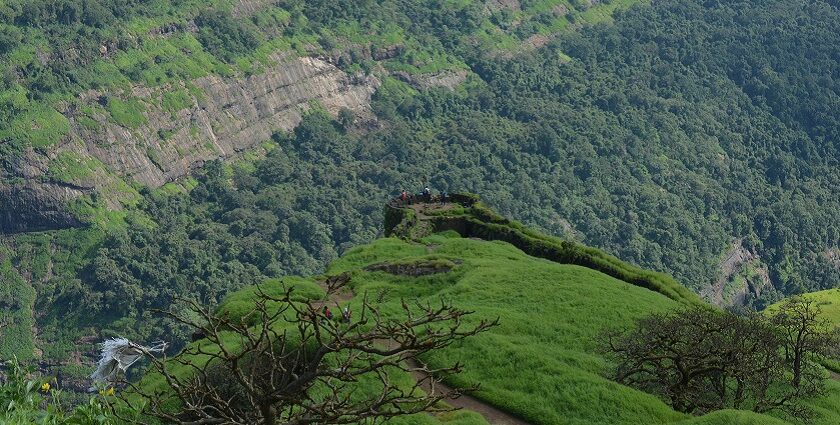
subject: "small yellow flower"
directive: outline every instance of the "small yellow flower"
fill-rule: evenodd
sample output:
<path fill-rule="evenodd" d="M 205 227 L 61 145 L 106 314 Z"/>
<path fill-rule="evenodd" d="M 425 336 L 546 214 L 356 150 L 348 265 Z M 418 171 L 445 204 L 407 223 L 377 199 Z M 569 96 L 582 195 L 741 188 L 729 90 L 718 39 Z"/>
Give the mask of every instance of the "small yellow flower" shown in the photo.
<path fill-rule="evenodd" d="M 100 389 L 99 392 L 98 392 L 100 396 L 105 396 L 105 391 L 104 389 Z"/>
<path fill-rule="evenodd" d="M 47 391 L 48 393 L 51 387 L 51 385 L 47 382 L 46 382 L 42 384 L 40 388 L 42 392 L 46 393 Z"/>
<path fill-rule="evenodd" d="M 115 393 L 115 389 L 112 387 L 107 390 L 106 395 L 111 396 L 113 396 Z"/>

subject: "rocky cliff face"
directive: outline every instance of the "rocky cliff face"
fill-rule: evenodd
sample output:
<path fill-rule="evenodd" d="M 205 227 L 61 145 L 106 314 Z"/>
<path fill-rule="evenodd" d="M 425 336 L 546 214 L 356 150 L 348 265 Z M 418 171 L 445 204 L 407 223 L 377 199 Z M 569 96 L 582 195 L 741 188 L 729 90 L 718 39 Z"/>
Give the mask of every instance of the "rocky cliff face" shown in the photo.
<path fill-rule="evenodd" d="M 271 4 L 272 0 L 239 0 L 234 2 L 231 14 L 235 17 L 248 17 L 263 9 Z"/>
<path fill-rule="evenodd" d="M 367 115 L 371 97 L 379 83 L 374 77 L 352 77 L 320 59 L 305 57 L 301 58 L 277 58 L 277 63 L 261 74 L 243 78 L 204 77 L 190 83 L 198 89 L 197 95 L 190 95 L 191 105 L 176 111 L 164 111 L 160 99 L 165 93 L 144 87 L 135 87 L 131 95 L 143 103 L 147 122 L 135 128 L 127 128 L 114 123 L 105 115 L 94 116 L 100 127 L 93 130 L 78 124 L 78 116 L 70 116 L 75 133 L 86 142 L 83 154 L 95 157 L 118 174 L 144 184 L 158 186 L 183 176 L 210 159 L 229 157 L 268 140 L 275 131 L 293 129 L 300 121 L 303 113 L 317 102 L 334 115 L 344 107 Z M 91 92 L 82 97 L 83 102 L 94 104 L 102 97 L 101 93 Z M 179 90 L 183 87 L 172 86 L 169 91 Z"/>
<path fill-rule="evenodd" d="M 759 296 L 762 292 L 773 288 L 769 273 L 768 267 L 755 252 L 746 248 L 743 239 L 735 239 L 730 247 L 723 256 L 719 264 L 720 276 L 716 282 L 700 291 L 701 297 L 713 304 L 723 307 L 737 305 L 744 305 L 748 298 Z"/>
<path fill-rule="evenodd" d="M 50 230 L 81 225 L 80 221 L 65 210 L 66 202 L 84 194 L 86 189 L 65 184 L 45 181 L 44 177 L 48 164 L 48 158 L 30 149 L 17 158 L 6 158 L 5 169 L 0 169 L 0 234 L 17 232 Z"/>
<path fill-rule="evenodd" d="M 299 123 L 305 111 L 317 104 L 334 114 L 347 107 L 361 117 L 370 116 L 370 98 L 380 83 L 375 77 L 348 75 L 329 63 L 317 58 L 278 56 L 261 74 L 244 77 L 229 78 L 211 76 L 163 88 L 135 87 L 127 95 L 91 91 L 80 96 L 80 104 L 68 105 L 64 112 L 70 121 L 72 130 L 64 142 L 48 152 L 30 153 L 19 161 L 23 166 L 7 170 L 6 181 L 0 180 L 0 233 L 60 228 L 78 225 L 78 220 L 64 210 L 66 203 L 90 190 L 97 190 L 104 180 L 89 181 L 59 180 L 49 177 L 50 162 L 64 153 L 70 153 L 81 162 L 92 160 L 116 176 L 151 186 L 159 186 L 184 176 L 207 160 L 230 157 L 268 140 L 275 131 L 291 130 Z M 114 97 L 139 104 L 143 118 L 130 126 L 120 125 L 103 105 L 106 99 Z M 166 95 L 177 91 L 181 96 L 176 108 L 163 101 Z"/>
<path fill-rule="evenodd" d="M 0 187 L 0 233 L 15 233 L 29 231 L 36 231 L 51 230 L 77 226 L 81 224 L 79 220 L 65 210 L 66 201 L 76 197 L 82 193 L 71 188 L 48 184 L 31 184 L 11 185 Z"/>

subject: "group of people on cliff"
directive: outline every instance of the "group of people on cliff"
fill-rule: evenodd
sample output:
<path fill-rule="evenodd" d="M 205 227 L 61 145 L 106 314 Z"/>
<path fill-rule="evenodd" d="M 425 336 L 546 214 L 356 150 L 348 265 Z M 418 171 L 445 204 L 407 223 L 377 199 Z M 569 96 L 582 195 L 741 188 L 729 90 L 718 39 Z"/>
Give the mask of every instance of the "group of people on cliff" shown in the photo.
<path fill-rule="evenodd" d="M 415 194 L 409 194 L 405 189 L 401 189 L 400 193 L 397 199 L 401 205 L 410 205 L 420 203 L 431 203 L 436 201 L 445 204 L 449 198 L 445 191 L 441 191 L 437 197 L 433 196 L 432 191 L 427 185 L 422 192 Z"/>

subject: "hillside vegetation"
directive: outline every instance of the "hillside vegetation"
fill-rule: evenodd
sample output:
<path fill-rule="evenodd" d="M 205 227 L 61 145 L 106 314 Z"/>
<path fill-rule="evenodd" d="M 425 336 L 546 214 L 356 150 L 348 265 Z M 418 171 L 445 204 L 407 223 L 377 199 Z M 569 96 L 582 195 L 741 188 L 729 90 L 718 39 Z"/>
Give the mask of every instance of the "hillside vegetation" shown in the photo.
<path fill-rule="evenodd" d="M 293 132 L 280 132 L 235 162 L 209 162 L 193 176 L 153 189 L 120 180 L 81 196 L 69 209 L 91 227 L 3 237 L 1 302 L 11 306 L 14 325 L 4 328 L 0 352 L 56 360 L 68 375 L 85 376 L 81 367 L 66 364 L 90 347 L 78 343 L 83 337 L 121 335 L 144 340 L 166 334 L 186 338 L 182 330 L 151 316 L 150 309 L 167 307 L 174 295 L 190 294 L 209 304 L 246 285 L 281 276 L 318 274 L 350 247 L 375 240 L 381 231 L 382 203 L 401 188 L 475 192 L 496 210 L 547 234 L 597 247 L 633 265 L 670 274 L 693 291 L 720 295 L 721 304 L 736 299 L 759 309 L 787 294 L 836 286 L 840 276 L 836 254 L 840 233 L 835 218 L 838 206 L 836 48 L 840 43 L 840 11 L 833 1 L 671 1 L 631 6 L 623 0 L 604 3 L 546 1 L 498 2 L 281 2 L 265 7 L 259 2 L 189 1 L 145 1 L 129 2 L 90 1 L 81 9 L 73 2 L 7 2 L 0 6 L 0 57 L 5 68 L 0 107 L 0 151 L 3 187 L 32 184 L 22 172 L 45 169 L 44 180 L 66 193 L 80 176 L 95 182 L 112 172 L 100 163 L 50 151 L 71 133 L 64 112 L 73 110 L 80 125 L 98 129 L 86 116 L 104 117 L 128 134 L 144 123 L 143 106 L 128 93 L 138 85 L 160 91 L 150 98 L 171 113 L 202 97 L 189 82 L 206 75 L 243 78 L 260 73 L 270 53 L 326 57 L 350 75 L 376 76 L 382 82 L 370 102 L 374 117 L 331 116 L 314 104 Z M 719 267 L 734 246 L 749 254 L 748 274 Z M 463 76 L 451 87 L 421 83 L 443 71 Z M 99 91 L 91 110 L 73 104 L 79 92 Z M 4 300 L 6 293 L 29 293 L 35 288 L 35 303 Z M 589 17 L 611 21 L 567 33 Z M 48 163 L 26 163 L 36 154 Z M 602 13 L 617 10 L 612 20 Z"/>
<path fill-rule="evenodd" d="M 303 54 L 335 54 L 346 67 L 372 67 L 370 51 L 397 47 L 408 51 L 408 56 L 383 63 L 386 68 L 414 73 L 464 67 L 462 62 L 444 48 L 468 41 L 494 49 L 517 46 L 522 39 L 563 29 L 573 22 L 592 22 L 608 19 L 611 10 L 634 3 L 627 1 L 591 8 L 587 3 L 550 0 L 527 3 L 521 8 L 494 7 L 488 12 L 481 2 L 351 1 L 330 2 L 285 0 L 280 2 L 215 0 L 153 0 L 23 1 L 7 1 L 0 8 L 0 57 L 5 78 L 0 89 L 3 153 L 10 154 L 30 146 L 43 149 L 62 141 L 70 132 L 69 115 L 74 115 L 75 96 L 87 90 L 111 92 L 101 104 L 116 123 L 133 129 L 143 121 L 142 106 L 133 99 L 120 99 L 136 83 L 155 88 L 189 81 L 211 74 L 259 73 L 272 52 L 290 50 Z M 174 112 L 193 102 L 178 92 L 163 95 L 163 102 Z M 85 105 L 81 115 L 92 116 L 98 112 Z"/>
<path fill-rule="evenodd" d="M 439 296 L 451 299 L 463 308 L 477 311 L 476 317 L 500 317 L 501 327 L 425 359 L 433 365 L 459 361 L 465 364 L 467 371 L 452 384 L 464 386 L 480 382 L 482 387 L 477 396 L 518 415 L 532 423 L 670 423 L 682 418 L 652 396 L 615 384 L 601 375 L 607 369 L 603 358 L 596 353 L 594 338 L 599 332 L 613 325 L 630 326 L 633 320 L 646 313 L 675 307 L 677 303 L 651 291 L 633 286 L 580 266 L 563 265 L 529 257 L 507 243 L 472 240 L 444 234 L 427 237 L 421 245 L 386 239 L 350 251 L 328 269 L 328 274 L 353 270 L 352 286 L 355 293 L 389 291 L 383 310 L 395 312 L 401 298 L 435 301 Z M 394 276 L 386 272 L 365 272 L 364 266 L 385 262 L 418 262 L 431 258 L 462 262 L 453 271 L 423 277 Z"/>

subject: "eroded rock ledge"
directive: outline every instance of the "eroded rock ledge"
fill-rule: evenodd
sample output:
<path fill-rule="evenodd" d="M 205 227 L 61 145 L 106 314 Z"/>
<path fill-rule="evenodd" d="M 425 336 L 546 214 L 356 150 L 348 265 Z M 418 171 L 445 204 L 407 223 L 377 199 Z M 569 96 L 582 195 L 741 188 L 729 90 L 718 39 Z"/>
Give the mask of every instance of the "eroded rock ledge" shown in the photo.
<path fill-rule="evenodd" d="M 23 185 L 0 186 L 0 233 L 8 234 L 29 231 L 44 231 L 78 226 L 83 223 L 65 210 L 65 200 L 74 198 L 81 194 L 78 190 L 72 188 L 49 184 L 21 184 Z"/>
<path fill-rule="evenodd" d="M 368 266 L 363 269 L 369 271 L 382 271 L 390 274 L 416 277 L 448 272 L 454 269 L 460 261 L 440 258 L 436 259 L 428 259 L 411 262 L 393 262 L 379 263 Z"/>

